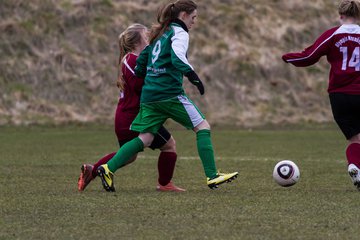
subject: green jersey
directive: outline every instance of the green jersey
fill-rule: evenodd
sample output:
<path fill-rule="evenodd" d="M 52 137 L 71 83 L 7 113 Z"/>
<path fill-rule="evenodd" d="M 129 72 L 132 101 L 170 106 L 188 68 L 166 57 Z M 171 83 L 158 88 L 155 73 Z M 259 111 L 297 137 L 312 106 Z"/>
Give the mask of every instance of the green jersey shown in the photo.
<path fill-rule="evenodd" d="M 189 63 L 187 59 L 187 53 L 189 42 L 189 35 L 186 26 L 181 22 L 172 22 L 169 26 L 168 30 L 159 38 L 145 48 L 141 53 L 137 59 L 137 64 L 135 70 L 137 76 L 145 78 L 141 96 L 141 103 L 146 103 L 166 100 L 184 94 L 183 83 L 183 75 L 192 71 L 193 71 L 193 68 Z"/>

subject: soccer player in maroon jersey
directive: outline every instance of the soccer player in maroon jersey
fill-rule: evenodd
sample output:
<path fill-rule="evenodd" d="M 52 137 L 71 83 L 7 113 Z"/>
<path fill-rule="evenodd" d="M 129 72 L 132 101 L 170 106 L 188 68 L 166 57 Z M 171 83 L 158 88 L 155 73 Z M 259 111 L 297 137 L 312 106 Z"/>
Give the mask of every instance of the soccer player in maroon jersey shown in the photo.
<path fill-rule="evenodd" d="M 120 95 L 115 116 L 115 132 L 117 136 L 120 147 L 127 142 L 138 136 L 139 133 L 130 130 L 130 125 L 139 112 L 140 104 L 140 96 L 144 80 L 135 76 L 134 71 L 137 57 L 148 43 L 147 28 L 140 24 L 133 24 L 126 29 L 119 37 L 119 46 L 120 50 L 119 65 L 119 71 L 117 84 L 120 90 Z M 185 190 L 176 186 L 171 182 L 177 158 L 175 140 L 167 130 L 162 125 L 151 144 L 150 149 L 160 149 L 161 152 L 158 161 L 158 171 L 159 175 L 158 184 L 156 188 L 159 191 L 166 191 L 183 192 Z M 96 170 L 99 166 L 108 162 L 117 152 L 113 152 L 103 157 L 96 164 L 83 164 L 81 168 L 81 173 L 78 182 L 78 190 L 83 191 L 86 187 L 96 176 Z M 122 167 L 136 160 L 137 154 L 126 162 Z"/>
<path fill-rule="evenodd" d="M 360 190 L 360 94 L 360 27 L 358 23 L 360 20 L 360 1 L 343 0 L 339 5 L 338 10 L 340 17 L 341 25 L 330 29 L 326 31 L 316 40 L 314 44 L 307 48 L 302 52 L 285 54 L 281 57 L 285 62 L 290 63 L 298 67 L 305 67 L 316 63 L 322 56 L 326 56 L 329 63 L 331 65 L 329 77 L 328 90 L 331 106 L 334 118 L 339 127 L 349 142 L 346 151 L 346 155 L 348 162 L 348 172 L 355 186 Z"/>

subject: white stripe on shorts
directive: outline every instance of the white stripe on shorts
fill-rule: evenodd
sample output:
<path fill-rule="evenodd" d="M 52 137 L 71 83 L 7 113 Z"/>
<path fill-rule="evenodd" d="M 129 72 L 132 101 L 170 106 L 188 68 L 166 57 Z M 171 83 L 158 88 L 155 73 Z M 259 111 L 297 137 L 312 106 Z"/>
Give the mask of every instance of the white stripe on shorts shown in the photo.
<path fill-rule="evenodd" d="M 178 99 L 181 102 L 185 109 L 193 125 L 193 127 L 195 127 L 197 126 L 204 120 L 199 112 L 192 102 L 185 96 L 179 94 Z"/>

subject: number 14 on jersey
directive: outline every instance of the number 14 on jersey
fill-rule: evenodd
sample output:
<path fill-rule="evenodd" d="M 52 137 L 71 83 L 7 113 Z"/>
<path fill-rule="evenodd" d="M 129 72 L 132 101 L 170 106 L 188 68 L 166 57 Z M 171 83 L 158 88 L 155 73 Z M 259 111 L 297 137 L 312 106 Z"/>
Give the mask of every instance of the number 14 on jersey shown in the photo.
<path fill-rule="evenodd" d="M 350 60 L 348 62 L 348 47 L 340 47 L 340 52 L 342 52 L 343 56 L 342 66 L 342 70 L 347 70 L 347 67 L 350 67 L 355 68 L 355 71 L 360 71 L 360 47 L 355 47 L 354 51 L 352 52 Z"/>

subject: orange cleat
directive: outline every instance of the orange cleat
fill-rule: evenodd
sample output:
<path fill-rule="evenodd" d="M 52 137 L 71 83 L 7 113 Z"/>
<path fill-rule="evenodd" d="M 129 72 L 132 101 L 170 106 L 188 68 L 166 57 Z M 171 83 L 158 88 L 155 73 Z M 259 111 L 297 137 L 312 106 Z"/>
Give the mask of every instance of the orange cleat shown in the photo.
<path fill-rule="evenodd" d="M 81 173 L 78 180 L 78 190 L 83 192 L 86 187 L 94 178 L 92 175 L 93 165 L 89 164 L 83 164 L 81 167 Z"/>

